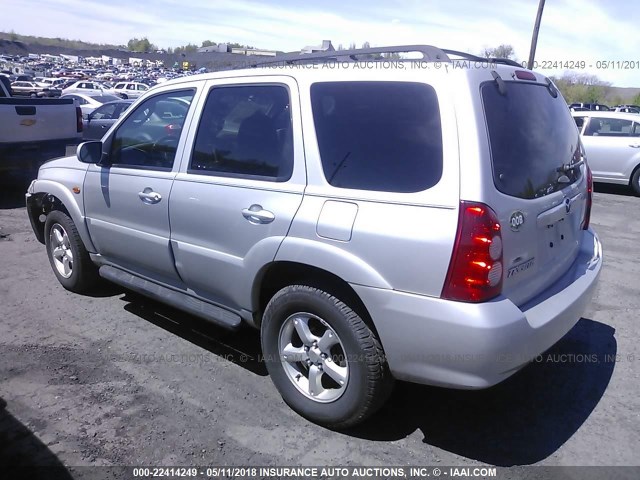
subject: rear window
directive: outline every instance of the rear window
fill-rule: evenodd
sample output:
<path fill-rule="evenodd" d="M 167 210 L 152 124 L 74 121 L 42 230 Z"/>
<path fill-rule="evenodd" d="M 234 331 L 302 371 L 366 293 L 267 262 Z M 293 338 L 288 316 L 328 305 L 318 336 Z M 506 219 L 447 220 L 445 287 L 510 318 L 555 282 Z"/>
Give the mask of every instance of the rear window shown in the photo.
<path fill-rule="evenodd" d="M 562 172 L 559 168 L 580 159 L 579 135 L 576 126 L 561 96 L 553 97 L 545 85 L 526 83 L 506 82 L 506 94 L 500 94 L 496 82 L 486 82 L 481 89 L 491 148 L 494 182 L 497 189 L 501 192 L 511 196 L 527 199 L 537 198 L 557 191 L 576 181 L 579 175 L 579 169 Z"/>
<path fill-rule="evenodd" d="M 107 102 L 120 100 L 120 98 L 113 95 L 92 95 L 91 98 L 100 103 L 105 103 Z"/>
<path fill-rule="evenodd" d="M 413 192 L 425 190 L 437 184 L 442 174 L 442 136 L 438 101 L 434 89 L 427 84 L 402 82 L 327 82 L 312 84 L 311 91 L 312 107 L 319 148 L 324 174 L 329 184 L 342 188 L 394 192 Z"/>

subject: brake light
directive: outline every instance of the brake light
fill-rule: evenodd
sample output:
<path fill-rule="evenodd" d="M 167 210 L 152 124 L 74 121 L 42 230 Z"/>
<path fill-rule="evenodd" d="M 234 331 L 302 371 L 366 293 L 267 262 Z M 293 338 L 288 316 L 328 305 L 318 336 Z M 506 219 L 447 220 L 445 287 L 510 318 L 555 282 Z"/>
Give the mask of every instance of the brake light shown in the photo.
<path fill-rule="evenodd" d="M 581 225 L 582 229 L 587 230 L 589 227 L 590 221 L 590 217 L 592 205 L 593 193 L 593 181 L 592 172 L 588 165 L 586 165 L 587 192 L 587 196 L 585 208 L 585 212 L 583 220 Z"/>
<path fill-rule="evenodd" d="M 534 73 L 530 72 L 531 71 L 520 70 L 516 70 L 515 73 L 515 77 L 521 80 L 523 80 L 536 81 L 537 79 Z"/>
<path fill-rule="evenodd" d="M 503 278 L 503 254 L 501 230 L 497 216 L 491 208 L 481 203 L 461 201 L 457 232 L 452 257 L 441 297 L 446 299 L 465 302 L 483 302 L 495 297 L 501 293 Z"/>
<path fill-rule="evenodd" d="M 76 112 L 77 128 L 77 132 L 80 133 L 83 131 L 83 124 L 82 111 L 80 107 L 76 105 Z"/>
<path fill-rule="evenodd" d="M 168 124 L 164 127 L 166 135 L 175 135 L 179 134 L 181 129 L 181 125 L 177 124 Z"/>

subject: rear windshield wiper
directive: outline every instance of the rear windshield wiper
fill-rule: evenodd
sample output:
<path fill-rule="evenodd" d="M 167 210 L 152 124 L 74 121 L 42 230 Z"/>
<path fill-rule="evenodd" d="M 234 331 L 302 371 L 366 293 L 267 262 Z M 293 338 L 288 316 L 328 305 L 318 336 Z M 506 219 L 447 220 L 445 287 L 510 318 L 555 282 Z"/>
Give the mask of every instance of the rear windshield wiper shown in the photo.
<path fill-rule="evenodd" d="M 584 160 L 582 159 L 578 161 L 573 163 L 564 164 L 556 169 L 556 171 L 561 172 L 567 172 L 572 170 L 584 164 Z"/>

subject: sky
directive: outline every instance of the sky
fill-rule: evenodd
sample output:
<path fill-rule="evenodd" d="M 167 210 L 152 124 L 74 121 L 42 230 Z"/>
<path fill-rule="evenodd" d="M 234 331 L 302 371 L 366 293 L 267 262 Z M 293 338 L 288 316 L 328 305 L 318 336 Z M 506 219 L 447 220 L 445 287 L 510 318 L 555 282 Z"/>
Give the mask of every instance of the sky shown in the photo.
<path fill-rule="evenodd" d="M 334 47 L 369 42 L 371 46 L 410 44 L 426 44 L 478 54 L 485 49 L 508 43 L 514 47 L 517 60 L 526 62 L 539 0 L 329 0 L 317 1 L 291 0 L 152 0 L 140 1 L 118 0 L 0 0 L 3 13 L 0 17 L 0 31 L 47 37 L 58 37 L 99 43 L 126 44 L 129 39 L 146 37 L 160 48 L 175 47 L 191 43 L 201 45 L 202 41 L 236 42 L 262 48 L 296 52 L 307 45 L 319 45 L 323 39 L 332 40 Z M 579 73 L 593 75 L 618 87 L 640 87 L 640 40 L 638 36 L 640 21 L 640 5 L 636 5 L 637 0 L 546 0 L 536 54 L 538 70 L 547 75 L 560 75 L 565 69 L 556 62 L 584 62 L 585 68 L 575 69 Z"/>

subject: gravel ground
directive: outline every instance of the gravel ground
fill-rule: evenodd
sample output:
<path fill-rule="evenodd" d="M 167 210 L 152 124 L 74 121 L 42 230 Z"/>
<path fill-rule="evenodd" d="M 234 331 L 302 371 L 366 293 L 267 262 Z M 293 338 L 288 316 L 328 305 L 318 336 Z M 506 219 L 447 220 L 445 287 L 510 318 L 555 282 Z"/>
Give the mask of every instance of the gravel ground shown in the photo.
<path fill-rule="evenodd" d="M 31 232 L 21 194 L 4 193 L 0 206 L 0 465 L 65 465 L 66 478 L 81 476 L 72 466 L 120 465 L 321 465 L 517 465 L 640 465 L 639 333 L 640 289 L 640 219 L 637 214 L 640 200 L 621 189 L 597 189 L 592 220 L 605 246 L 605 265 L 594 301 L 576 327 L 545 356 L 497 387 L 479 392 L 455 391 L 400 383 L 385 408 L 362 427 L 337 433 L 307 422 L 284 405 L 259 360 L 259 334 L 249 329 L 235 335 L 210 327 L 197 319 L 109 285 L 93 296 L 81 296 L 65 291 L 54 278 L 43 247 Z"/>

